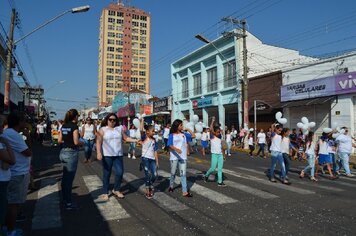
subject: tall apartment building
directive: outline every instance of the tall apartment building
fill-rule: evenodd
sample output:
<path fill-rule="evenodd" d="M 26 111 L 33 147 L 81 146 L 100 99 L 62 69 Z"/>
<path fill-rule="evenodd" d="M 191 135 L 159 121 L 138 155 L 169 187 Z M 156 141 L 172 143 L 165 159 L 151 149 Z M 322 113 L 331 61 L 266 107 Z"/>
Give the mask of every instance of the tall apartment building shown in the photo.
<path fill-rule="evenodd" d="M 144 11 L 133 7 L 127 7 L 120 3 L 113 3 L 103 9 L 100 20 L 99 53 L 98 88 L 98 94 L 99 104 L 103 106 L 110 105 L 113 99 L 118 92 L 127 92 L 133 89 L 138 89 L 146 93 L 150 93 L 150 74 L 149 70 L 150 60 L 150 15 Z"/>

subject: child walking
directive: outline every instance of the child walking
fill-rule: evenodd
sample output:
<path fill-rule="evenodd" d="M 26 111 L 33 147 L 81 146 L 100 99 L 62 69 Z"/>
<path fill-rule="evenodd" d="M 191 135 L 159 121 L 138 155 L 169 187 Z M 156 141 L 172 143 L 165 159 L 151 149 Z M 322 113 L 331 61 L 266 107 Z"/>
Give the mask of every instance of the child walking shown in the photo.
<path fill-rule="evenodd" d="M 308 166 L 305 167 L 301 172 L 299 176 L 300 178 L 304 178 L 305 174 L 306 173 L 310 171 L 310 180 L 314 181 L 318 181 L 317 180 L 314 175 L 315 169 L 315 158 L 316 154 L 315 143 L 313 140 L 314 133 L 313 132 L 309 132 L 307 139 L 305 152 L 307 156 L 308 162 Z"/>
<path fill-rule="evenodd" d="M 251 131 L 248 135 L 248 140 L 249 150 L 250 150 L 249 154 L 252 159 L 253 156 L 253 151 L 255 150 L 253 134 Z"/>
<path fill-rule="evenodd" d="M 142 144 L 142 155 L 141 160 L 143 164 L 145 176 L 145 184 L 146 190 L 145 195 L 147 199 L 151 199 L 152 198 L 154 193 L 153 188 L 153 183 L 155 182 L 157 175 L 157 169 L 159 165 L 157 150 L 158 150 L 158 145 L 156 141 L 153 136 L 154 136 L 155 132 L 154 130 L 154 126 L 150 125 L 148 125 L 146 129 L 146 133 L 144 135 L 143 129 L 144 131 L 144 120 L 145 119 L 141 118 L 141 123 L 140 128 Z"/>
<path fill-rule="evenodd" d="M 215 171 L 217 165 L 218 169 L 218 186 L 221 187 L 225 187 L 227 186 L 223 183 L 222 174 L 223 164 L 225 157 L 225 153 L 223 149 L 221 137 L 221 131 L 219 127 L 218 126 L 214 126 L 215 118 L 213 116 L 212 121 L 210 126 L 211 140 L 210 138 L 211 146 L 211 166 L 209 170 L 206 173 L 203 178 L 205 183 L 206 181 L 207 183 L 210 174 Z"/>

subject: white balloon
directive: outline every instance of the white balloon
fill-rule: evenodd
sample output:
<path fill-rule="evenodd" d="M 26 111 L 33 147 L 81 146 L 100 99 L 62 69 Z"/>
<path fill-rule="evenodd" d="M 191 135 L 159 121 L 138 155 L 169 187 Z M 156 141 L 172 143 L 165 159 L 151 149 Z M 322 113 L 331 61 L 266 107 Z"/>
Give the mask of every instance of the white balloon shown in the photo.
<path fill-rule="evenodd" d="M 276 120 L 280 119 L 281 117 L 282 119 L 282 113 L 281 112 L 277 112 L 275 115 Z"/>
<path fill-rule="evenodd" d="M 202 134 L 200 133 L 195 133 L 195 137 L 197 140 L 201 140 Z"/>
<path fill-rule="evenodd" d="M 203 127 L 201 123 L 197 123 L 196 125 L 195 123 L 195 128 L 196 132 L 200 133 L 203 132 Z"/>
<path fill-rule="evenodd" d="M 277 120 L 278 122 L 279 123 L 283 125 L 287 123 L 287 119 L 285 118 L 281 118 Z"/>
<path fill-rule="evenodd" d="M 140 129 L 140 120 L 137 118 L 136 117 L 133 121 L 134 126 L 138 129 Z"/>
<path fill-rule="evenodd" d="M 331 128 L 335 130 L 338 126 L 338 124 L 335 120 L 333 123 L 332 121 L 332 125 Z"/>
<path fill-rule="evenodd" d="M 332 132 L 332 129 L 330 128 L 324 128 L 323 131 L 324 133 L 328 133 Z"/>
<path fill-rule="evenodd" d="M 308 124 L 309 122 L 308 118 L 306 117 L 302 117 L 301 120 L 304 124 Z"/>
<path fill-rule="evenodd" d="M 316 123 L 315 122 L 311 122 L 308 124 L 309 128 L 312 128 L 316 126 Z"/>
<path fill-rule="evenodd" d="M 138 113 L 137 112 L 136 117 L 139 119 L 141 119 L 141 115 Z"/>
<path fill-rule="evenodd" d="M 255 130 L 252 128 L 250 128 L 249 131 L 252 132 Z"/>
<path fill-rule="evenodd" d="M 302 129 L 304 125 L 303 123 L 299 122 L 298 121 L 297 126 L 298 128 Z"/>
<path fill-rule="evenodd" d="M 190 130 L 193 131 L 194 131 L 194 124 L 192 122 L 188 122 L 185 126 L 185 128 Z"/>
<path fill-rule="evenodd" d="M 237 134 L 237 130 L 234 130 L 234 134 L 236 135 Z"/>
<path fill-rule="evenodd" d="M 192 120 L 194 124 L 198 123 L 199 121 L 199 116 L 197 115 L 193 115 L 193 116 Z"/>
<path fill-rule="evenodd" d="M 341 133 L 333 133 L 332 136 L 335 140 L 340 134 Z"/>

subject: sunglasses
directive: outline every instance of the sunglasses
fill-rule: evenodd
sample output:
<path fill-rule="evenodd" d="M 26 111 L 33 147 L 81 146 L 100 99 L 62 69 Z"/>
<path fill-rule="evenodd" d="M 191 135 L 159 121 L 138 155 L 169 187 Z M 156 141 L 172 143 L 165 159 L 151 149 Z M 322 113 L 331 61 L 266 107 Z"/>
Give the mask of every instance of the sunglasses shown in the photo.
<path fill-rule="evenodd" d="M 116 122 L 116 118 L 109 118 L 108 121 L 115 122 Z"/>

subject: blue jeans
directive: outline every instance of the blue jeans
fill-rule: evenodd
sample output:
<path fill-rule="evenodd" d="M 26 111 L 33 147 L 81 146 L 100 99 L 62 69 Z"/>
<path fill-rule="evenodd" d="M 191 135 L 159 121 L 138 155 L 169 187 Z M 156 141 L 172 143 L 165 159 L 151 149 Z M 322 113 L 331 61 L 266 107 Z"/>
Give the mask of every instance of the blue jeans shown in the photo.
<path fill-rule="evenodd" d="M 290 161 L 289 154 L 285 153 L 282 153 L 283 158 L 285 166 L 286 174 L 287 175 L 290 168 Z"/>
<path fill-rule="evenodd" d="M 308 160 L 308 166 L 305 167 L 303 171 L 304 173 L 308 173 L 306 172 L 310 171 L 310 176 L 313 177 L 314 177 L 315 167 L 315 156 L 313 155 L 308 154 L 307 156 Z"/>
<path fill-rule="evenodd" d="M 227 154 L 230 155 L 231 154 L 231 150 L 232 142 L 227 142 Z"/>
<path fill-rule="evenodd" d="M 259 143 L 258 146 L 259 144 L 259 149 L 257 153 L 257 157 L 260 153 L 261 152 L 262 152 L 262 156 L 265 156 L 265 143 Z"/>
<path fill-rule="evenodd" d="M 340 169 L 336 159 L 336 157 L 335 153 L 329 153 L 330 156 L 332 161 L 332 166 L 334 174 Z"/>
<path fill-rule="evenodd" d="M 136 143 L 132 143 L 132 141 L 129 146 L 128 154 L 129 153 L 130 154 L 131 152 L 134 156 L 135 154 Z"/>
<path fill-rule="evenodd" d="M 93 148 L 95 141 L 96 140 L 84 140 L 84 152 L 86 160 L 89 160 L 91 157 Z"/>
<path fill-rule="evenodd" d="M 79 155 L 79 149 L 63 148 L 60 152 L 60 156 L 59 156 L 63 166 L 63 173 L 61 185 L 63 202 L 68 203 L 72 203 L 71 194 L 72 196 L 72 189 L 73 183 L 77 168 Z"/>
<path fill-rule="evenodd" d="M 114 165 L 115 170 L 115 174 L 114 191 L 119 191 L 122 181 L 124 170 L 123 156 L 104 156 L 102 160 L 103 170 L 103 190 L 105 194 L 109 194 L 110 177 L 111 175 L 112 168 Z"/>
<path fill-rule="evenodd" d="M 145 186 L 148 187 L 152 187 L 152 184 L 155 182 L 156 178 L 156 160 L 151 159 L 143 157 L 142 158 L 142 162 L 144 166 L 145 178 Z"/>
<path fill-rule="evenodd" d="M 270 171 L 270 177 L 271 179 L 274 178 L 274 172 L 276 165 L 277 162 L 279 162 L 281 169 L 281 174 L 282 172 L 281 179 L 284 180 L 286 175 L 286 171 L 283 157 L 281 152 L 275 151 L 271 151 L 271 157 L 272 161 Z"/>
<path fill-rule="evenodd" d="M 347 175 L 350 175 L 351 173 L 349 166 L 349 159 L 350 153 L 343 152 L 339 152 L 338 154 L 340 158 L 340 161 Z"/>
<path fill-rule="evenodd" d="M 174 187 L 175 177 L 177 168 L 179 165 L 180 176 L 182 188 L 182 192 L 184 193 L 187 192 L 187 184 L 186 173 L 187 161 L 182 159 L 178 160 L 172 160 L 170 161 L 171 165 L 171 169 L 170 186 L 172 188 Z"/>

